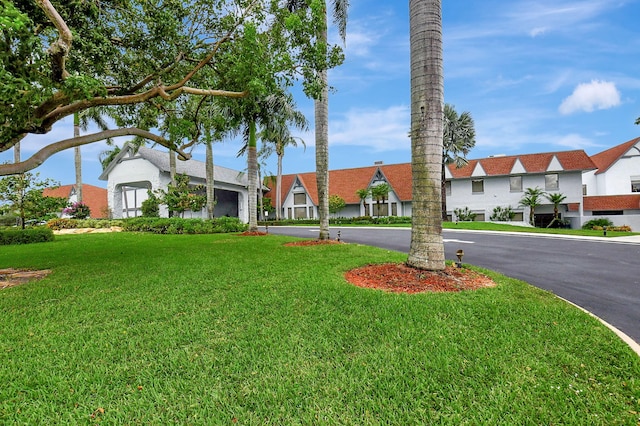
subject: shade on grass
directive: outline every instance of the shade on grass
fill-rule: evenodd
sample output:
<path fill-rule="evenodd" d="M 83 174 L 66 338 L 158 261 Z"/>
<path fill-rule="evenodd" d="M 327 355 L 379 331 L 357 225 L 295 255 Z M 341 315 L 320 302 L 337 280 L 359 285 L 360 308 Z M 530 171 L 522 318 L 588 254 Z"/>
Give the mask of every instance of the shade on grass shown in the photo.
<path fill-rule="evenodd" d="M 497 288 L 451 294 L 400 295 L 353 287 L 342 278 L 345 270 L 371 262 L 403 261 L 406 255 L 358 245 L 284 247 L 288 237 L 241 237 L 233 235 L 184 235 L 101 234 L 57 237 L 53 243 L 5 247 L 0 252 L 0 267 L 53 269 L 48 279 L 0 291 L 0 424 L 86 423 L 127 424 L 359 424 L 637 424 L 640 414 L 640 358 L 596 320 L 550 295 L 516 280 L 497 277 Z"/>

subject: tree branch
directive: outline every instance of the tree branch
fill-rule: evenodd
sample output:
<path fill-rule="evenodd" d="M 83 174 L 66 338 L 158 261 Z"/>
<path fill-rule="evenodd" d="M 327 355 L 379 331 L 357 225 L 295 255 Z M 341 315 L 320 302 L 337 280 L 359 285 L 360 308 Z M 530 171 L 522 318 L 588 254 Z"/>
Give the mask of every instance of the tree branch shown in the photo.
<path fill-rule="evenodd" d="M 169 149 L 173 150 L 179 154 L 179 158 L 185 160 L 190 159 L 191 155 L 183 152 L 181 148 L 176 148 L 173 143 L 163 137 L 138 128 L 123 128 L 119 129 L 108 130 L 88 135 L 67 139 L 47 145 L 28 159 L 24 161 L 17 163 L 4 164 L 0 165 L 0 176 L 12 175 L 26 172 L 40 166 L 47 159 L 56 153 L 70 148 L 110 138 L 130 135 L 140 137 L 151 140 Z"/>
<path fill-rule="evenodd" d="M 59 34 L 59 39 L 49 47 L 49 51 L 52 61 L 52 80 L 60 82 L 70 75 L 66 70 L 66 60 L 71 49 L 73 35 L 65 22 L 50 2 L 49 0 L 36 0 L 36 2 L 56 28 Z"/>

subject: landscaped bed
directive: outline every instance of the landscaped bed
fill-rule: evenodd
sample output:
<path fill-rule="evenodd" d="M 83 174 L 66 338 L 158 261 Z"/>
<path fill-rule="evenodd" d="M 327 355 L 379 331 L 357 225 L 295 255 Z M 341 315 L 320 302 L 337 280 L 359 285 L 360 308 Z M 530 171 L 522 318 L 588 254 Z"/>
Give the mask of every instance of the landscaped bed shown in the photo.
<path fill-rule="evenodd" d="M 548 293 L 483 270 L 497 286 L 457 292 L 393 293 L 354 286 L 345 279 L 346 272 L 370 264 L 401 264 L 406 255 L 353 244 L 286 246 L 294 238 L 273 236 L 110 234 L 59 236 L 49 243 L 2 247 L 0 268 L 52 270 L 47 278 L 0 290 L 0 383 L 0 423 L 209 424 L 621 424 L 636 425 L 640 417 L 640 358 L 598 321 Z"/>

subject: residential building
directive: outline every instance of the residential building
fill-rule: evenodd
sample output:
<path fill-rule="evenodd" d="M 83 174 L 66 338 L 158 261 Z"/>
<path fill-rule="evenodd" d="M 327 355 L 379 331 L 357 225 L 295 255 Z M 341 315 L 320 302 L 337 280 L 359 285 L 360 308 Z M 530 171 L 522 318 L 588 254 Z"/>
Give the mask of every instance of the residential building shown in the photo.
<path fill-rule="evenodd" d="M 108 203 L 114 218 L 124 218 L 141 216 L 141 203 L 148 198 L 148 190 L 154 191 L 165 190 L 171 181 L 169 154 L 142 146 L 137 149 L 129 144 L 125 144 L 121 151 L 108 166 L 100 176 L 100 180 L 107 180 Z M 248 222 L 248 195 L 246 174 L 227 168 L 216 165 L 214 169 L 214 188 L 216 203 L 214 213 L 216 217 L 225 216 L 237 217 L 244 222 Z M 206 166 L 204 162 L 193 160 L 182 161 L 178 160 L 176 164 L 176 172 L 190 176 L 190 185 L 206 185 Z M 206 218 L 206 208 L 200 211 L 186 211 L 184 217 L 189 218 Z M 166 207 L 161 205 L 160 216 L 168 217 L 168 211 Z"/>
<path fill-rule="evenodd" d="M 83 203 L 90 207 L 90 218 L 105 218 L 109 217 L 109 212 L 107 200 L 107 191 L 106 189 L 87 184 L 83 184 L 82 187 Z M 66 185 L 53 188 L 45 188 L 43 191 L 43 196 L 65 198 L 71 204 L 78 201 L 76 184 Z"/>

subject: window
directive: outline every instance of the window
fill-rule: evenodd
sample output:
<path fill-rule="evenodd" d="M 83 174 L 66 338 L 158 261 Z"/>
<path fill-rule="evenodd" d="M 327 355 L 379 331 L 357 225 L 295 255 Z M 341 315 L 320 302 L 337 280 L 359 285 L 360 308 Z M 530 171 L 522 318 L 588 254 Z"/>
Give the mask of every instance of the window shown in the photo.
<path fill-rule="evenodd" d="M 302 205 L 306 204 L 306 194 L 304 193 L 295 193 L 294 196 L 294 205 Z"/>
<path fill-rule="evenodd" d="M 472 180 L 472 193 L 484 193 L 484 180 L 482 179 L 474 179 L 476 180 Z"/>
<path fill-rule="evenodd" d="M 391 203 L 391 215 L 394 216 L 398 216 L 397 207 L 397 203 L 393 202 L 395 203 Z"/>
<path fill-rule="evenodd" d="M 305 207 L 295 207 L 294 209 L 295 219 L 306 219 L 307 217 L 307 208 Z"/>
<path fill-rule="evenodd" d="M 485 213 L 476 213 L 476 215 L 474 219 L 474 221 L 479 222 L 484 222 L 485 220 Z"/>
<path fill-rule="evenodd" d="M 636 180 L 632 180 L 631 183 L 631 192 L 637 193 L 640 192 L 640 179 Z"/>
<path fill-rule="evenodd" d="M 593 211 L 592 214 L 594 216 L 609 216 L 624 215 L 624 211 L 622 210 L 611 210 L 607 211 Z"/>
<path fill-rule="evenodd" d="M 546 175 L 545 176 L 545 190 L 549 191 L 550 190 L 558 190 L 559 188 L 559 178 L 558 174 L 548 174 Z"/>
<path fill-rule="evenodd" d="M 582 194 L 583 196 L 587 196 L 587 186 L 588 185 L 584 184 L 582 186 Z"/>
<path fill-rule="evenodd" d="M 446 181 L 445 184 L 445 191 L 447 196 L 451 196 L 451 181 Z"/>
<path fill-rule="evenodd" d="M 288 207 L 288 219 L 293 219 L 292 208 L 290 207 Z"/>
<path fill-rule="evenodd" d="M 307 216 L 311 219 L 315 218 L 314 217 L 314 207 L 312 206 L 310 206 L 308 207 L 309 211 L 309 216 Z"/>
<path fill-rule="evenodd" d="M 384 216 L 388 216 L 388 204 L 386 203 L 375 203 L 377 204 L 372 204 L 373 208 L 374 216 L 378 216 L 379 217 Z"/>
<path fill-rule="evenodd" d="M 510 179 L 510 191 L 513 192 L 522 192 L 522 176 L 511 176 Z"/>

